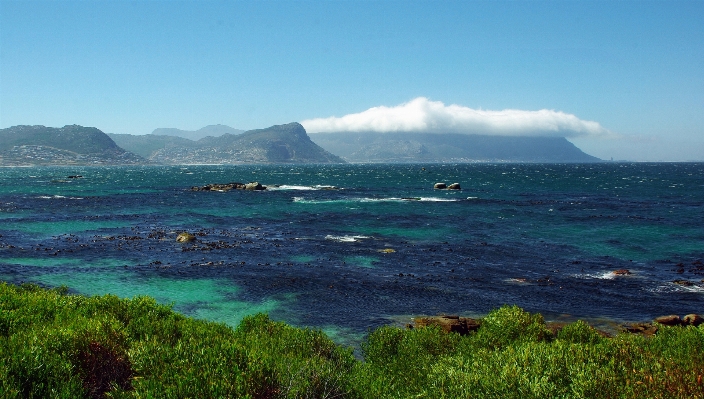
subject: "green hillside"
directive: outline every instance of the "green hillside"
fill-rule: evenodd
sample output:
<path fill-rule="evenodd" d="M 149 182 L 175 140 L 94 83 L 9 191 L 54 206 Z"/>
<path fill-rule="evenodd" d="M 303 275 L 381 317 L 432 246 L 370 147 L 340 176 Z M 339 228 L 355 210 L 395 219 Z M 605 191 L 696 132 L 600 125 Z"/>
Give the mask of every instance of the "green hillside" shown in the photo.
<path fill-rule="evenodd" d="M 68 125 L 61 128 L 54 128 L 37 125 L 33 126 L 21 125 L 0 130 L 0 165 L 41 165 L 64 164 L 139 164 L 147 161 L 121 148 L 107 135 L 95 127 L 85 127 L 77 125 Z"/>

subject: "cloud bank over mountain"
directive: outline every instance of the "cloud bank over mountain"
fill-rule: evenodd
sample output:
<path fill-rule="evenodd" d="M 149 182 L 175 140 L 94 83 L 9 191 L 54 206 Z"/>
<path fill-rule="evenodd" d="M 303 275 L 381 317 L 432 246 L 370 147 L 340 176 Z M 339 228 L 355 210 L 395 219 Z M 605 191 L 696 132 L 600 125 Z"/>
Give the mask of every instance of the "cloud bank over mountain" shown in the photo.
<path fill-rule="evenodd" d="M 453 104 L 448 106 L 439 101 L 432 101 L 424 97 L 419 97 L 394 107 L 380 106 L 374 107 L 362 112 L 343 116 L 311 119 L 300 122 L 309 133 L 332 132 L 414 132 L 480 134 L 487 135 L 514 136 L 567 137 L 586 137 L 613 136 L 614 134 L 596 122 L 582 120 L 571 114 L 547 109 L 535 111 L 516 110 L 510 109 L 498 111 L 475 109 Z"/>

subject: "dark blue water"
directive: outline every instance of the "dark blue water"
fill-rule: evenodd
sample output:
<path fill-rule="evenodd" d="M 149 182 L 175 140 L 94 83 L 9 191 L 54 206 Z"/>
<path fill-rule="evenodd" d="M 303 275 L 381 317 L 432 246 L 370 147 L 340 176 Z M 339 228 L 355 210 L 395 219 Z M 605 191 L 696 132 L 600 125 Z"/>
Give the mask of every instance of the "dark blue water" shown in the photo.
<path fill-rule="evenodd" d="M 192 316 L 235 324 L 245 315 L 264 310 L 274 318 L 348 337 L 362 334 L 369 328 L 421 314 L 453 313 L 478 315 L 506 303 L 548 315 L 642 321 L 662 314 L 704 312 L 704 164 L 603 164 L 576 165 L 530 164 L 276 166 L 104 167 L 0 168 L 0 279 L 15 283 L 32 282 L 50 286 L 65 285 L 83 294 L 150 295 Z M 266 191 L 194 192 L 192 185 L 257 181 L 274 188 Z M 461 183 L 462 191 L 433 190 L 435 182 Z M 179 244 L 174 238 L 184 230 L 199 237 L 195 243 Z M 632 274 L 618 277 L 612 271 L 627 268 Z"/>

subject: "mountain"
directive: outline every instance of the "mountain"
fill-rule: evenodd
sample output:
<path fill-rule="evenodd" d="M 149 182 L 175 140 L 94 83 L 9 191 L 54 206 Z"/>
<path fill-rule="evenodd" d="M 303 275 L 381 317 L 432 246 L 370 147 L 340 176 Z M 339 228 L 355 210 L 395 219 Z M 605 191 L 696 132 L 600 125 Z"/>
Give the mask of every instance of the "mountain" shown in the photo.
<path fill-rule="evenodd" d="M 111 134 L 111 136 L 119 145 L 157 163 L 170 164 L 231 164 L 254 163 L 344 163 L 342 159 L 324 150 L 311 141 L 304 128 L 298 122 L 284 125 L 277 125 L 264 129 L 252 130 L 237 135 L 226 133 L 218 137 L 210 136 L 194 141 L 179 137 L 153 134 L 140 136 Z"/>
<path fill-rule="evenodd" d="M 226 134 L 238 135 L 244 132 L 243 130 L 235 129 L 225 125 L 217 124 L 215 125 L 209 125 L 198 130 L 194 131 L 183 130 L 174 128 L 157 128 L 151 133 L 152 135 L 167 136 L 174 136 L 196 141 L 205 137 L 211 136 L 216 137 Z"/>
<path fill-rule="evenodd" d="M 77 125 L 68 125 L 61 128 L 54 128 L 37 125 L 33 126 L 21 125 L 0 130 L 0 165 L 99 165 L 142 164 L 148 161 L 119 147 L 110 137 L 95 127 L 85 127 Z"/>
<path fill-rule="evenodd" d="M 316 133 L 311 135 L 314 142 L 326 150 L 337 155 L 350 162 L 401 162 L 405 163 L 422 162 L 537 162 L 558 163 L 581 162 L 599 162 L 599 159 L 585 153 L 564 138 L 546 137 L 520 137 L 480 135 L 421 133 L 386 133 L 364 132 L 356 133 L 341 132 L 337 133 Z"/>
<path fill-rule="evenodd" d="M 181 137 L 166 135 L 156 135 L 152 134 L 142 135 L 120 134 L 108 133 L 108 136 L 120 147 L 135 154 L 148 159 L 154 152 L 163 148 L 172 147 L 194 147 L 197 145 L 194 141 Z"/>

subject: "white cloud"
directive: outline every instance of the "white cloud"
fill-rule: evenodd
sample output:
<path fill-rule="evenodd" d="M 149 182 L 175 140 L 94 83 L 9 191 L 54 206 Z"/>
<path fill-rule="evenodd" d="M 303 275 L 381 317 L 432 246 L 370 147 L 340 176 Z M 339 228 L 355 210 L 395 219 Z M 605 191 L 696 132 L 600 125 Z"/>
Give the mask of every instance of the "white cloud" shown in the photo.
<path fill-rule="evenodd" d="M 544 109 L 536 111 L 514 110 L 510 109 L 501 111 L 479 110 L 453 104 L 448 106 L 439 101 L 431 101 L 424 97 L 420 97 L 394 107 L 378 106 L 359 113 L 336 117 L 310 119 L 300 122 L 309 133 L 332 132 L 419 132 L 481 134 L 511 136 L 548 136 L 557 137 L 614 136 L 597 122 L 582 120 L 573 115 L 558 111 Z"/>

